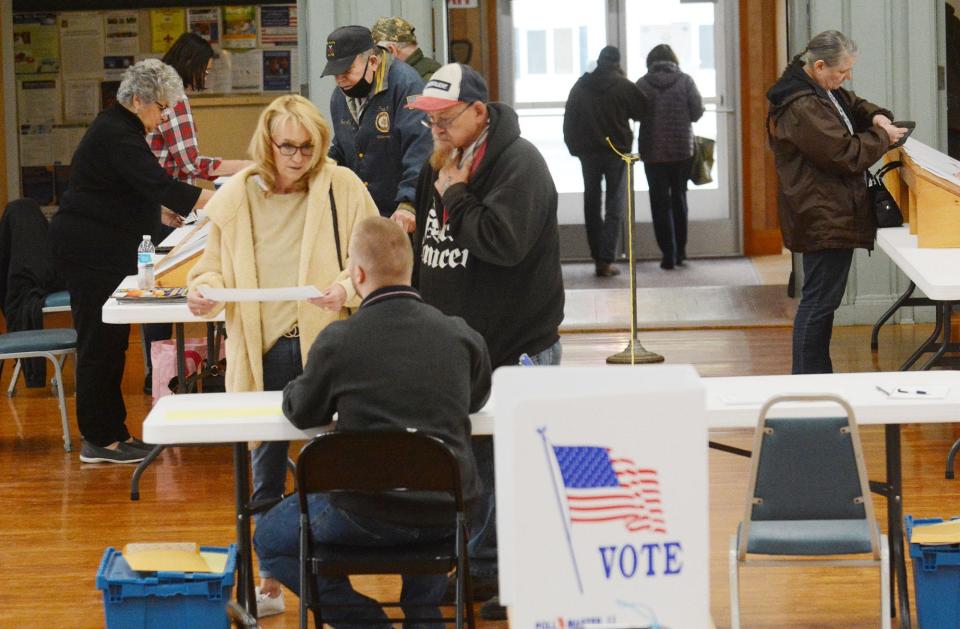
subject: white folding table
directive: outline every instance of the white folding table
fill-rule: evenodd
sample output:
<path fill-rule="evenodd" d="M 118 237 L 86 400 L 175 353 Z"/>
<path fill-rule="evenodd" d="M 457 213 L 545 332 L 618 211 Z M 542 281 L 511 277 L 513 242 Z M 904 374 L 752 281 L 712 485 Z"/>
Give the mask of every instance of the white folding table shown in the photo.
<path fill-rule="evenodd" d="M 908 288 L 874 325 L 871 336 L 871 348 L 877 350 L 879 329 L 901 306 L 932 306 L 936 308 L 936 324 L 933 332 L 901 366 L 902 370 L 910 369 L 924 353 L 933 352 L 933 356 L 922 365 L 921 369 L 927 369 L 939 364 L 956 363 L 955 358 L 945 356 L 946 352 L 960 352 L 960 344 L 951 339 L 951 321 L 953 304 L 960 300 L 960 248 L 918 248 L 917 236 L 909 234 L 909 227 L 905 225 L 897 228 L 879 229 L 877 233 L 877 245 L 911 281 Z M 912 297 L 913 293 L 918 286 L 927 297 Z"/>
<path fill-rule="evenodd" d="M 960 371 L 919 371 L 834 374 L 705 378 L 707 425 L 712 430 L 755 429 L 761 406 L 770 396 L 789 393 L 834 393 L 850 401 L 860 425 L 884 425 L 886 429 L 886 480 L 872 483 L 870 488 L 886 497 L 888 506 L 888 531 L 891 542 L 891 569 L 897 577 L 901 627 L 910 627 L 902 528 L 902 488 L 899 426 L 908 423 L 942 423 L 960 420 Z M 163 397 L 144 421 L 144 440 L 157 444 L 210 443 L 232 443 L 234 448 L 237 541 L 241 554 L 237 601 L 255 615 L 250 533 L 248 441 L 289 440 L 309 439 L 327 428 L 300 430 L 288 422 L 281 412 L 282 392 L 255 392 L 251 393 L 191 394 Z M 945 398 L 890 399 L 876 388 L 930 387 L 936 385 L 947 386 L 949 390 Z M 783 417 L 829 415 L 838 412 L 834 404 L 803 404 L 794 402 L 777 405 L 777 415 Z M 474 435 L 493 434 L 494 407 L 492 402 L 471 417 Z M 746 451 L 710 442 L 713 447 L 739 454 L 750 454 Z"/>

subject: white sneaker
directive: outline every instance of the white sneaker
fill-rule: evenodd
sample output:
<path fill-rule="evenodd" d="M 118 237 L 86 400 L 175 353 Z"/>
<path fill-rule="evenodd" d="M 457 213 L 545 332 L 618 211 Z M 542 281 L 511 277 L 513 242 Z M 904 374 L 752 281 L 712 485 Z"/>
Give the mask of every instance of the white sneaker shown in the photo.
<path fill-rule="evenodd" d="M 257 615 L 260 618 L 268 616 L 281 614 L 285 612 L 285 608 L 284 599 L 282 593 L 276 597 L 272 597 L 265 593 L 261 593 L 259 586 L 256 589 Z"/>

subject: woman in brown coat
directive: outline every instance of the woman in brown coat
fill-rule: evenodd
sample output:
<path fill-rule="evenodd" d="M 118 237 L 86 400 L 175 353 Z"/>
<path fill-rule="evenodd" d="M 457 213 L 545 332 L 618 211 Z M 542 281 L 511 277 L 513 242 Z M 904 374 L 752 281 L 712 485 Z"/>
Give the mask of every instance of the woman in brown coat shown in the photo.
<path fill-rule="evenodd" d="M 893 114 L 840 87 L 849 78 L 858 54 L 856 44 L 839 31 L 825 31 L 812 39 L 804 52 L 796 56 L 767 95 L 770 105 L 767 128 L 779 178 L 779 217 L 784 244 L 789 250 L 802 254 L 804 284 L 793 331 L 793 373 L 832 373 L 829 350 L 834 314 L 842 301 L 854 248 L 872 249 L 877 228 L 868 199 L 864 173 L 907 131 L 892 125 Z"/>

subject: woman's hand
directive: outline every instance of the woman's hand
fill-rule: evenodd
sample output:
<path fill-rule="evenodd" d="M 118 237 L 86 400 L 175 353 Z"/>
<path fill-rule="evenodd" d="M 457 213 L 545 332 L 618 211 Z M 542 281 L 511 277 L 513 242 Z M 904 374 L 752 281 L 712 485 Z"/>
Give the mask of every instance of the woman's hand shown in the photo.
<path fill-rule="evenodd" d="M 217 305 L 216 301 L 205 299 L 199 290 L 193 290 L 188 295 L 187 302 L 188 308 L 193 315 L 198 316 L 202 316 L 207 314 L 213 310 Z"/>
<path fill-rule="evenodd" d="M 183 224 L 184 218 L 166 207 L 161 207 L 161 220 L 164 225 L 174 228 L 180 228 Z"/>
<path fill-rule="evenodd" d="M 334 283 L 322 293 L 320 297 L 313 298 L 306 300 L 311 304 L 327 310 L 338 311 L 343 308 L 347 298 L 346 290 L 338 283 Z"/>
<path fill-rule="evenodd" d="M 888 117 L 883 114 L 876 114 L 872 119 L 872 123 L 877 126 L 885 127 L 886 126 L 892 125 L 892 121 Z"/>
<path fill-rule="evenodd" d="M 881 126 L 887 134 L 890 140 L 891 145 L 895 143 L 900 140 L 903 135 L 908 131 L 906 128 L 896 127 L 891 124 L 881 125 Z"/>

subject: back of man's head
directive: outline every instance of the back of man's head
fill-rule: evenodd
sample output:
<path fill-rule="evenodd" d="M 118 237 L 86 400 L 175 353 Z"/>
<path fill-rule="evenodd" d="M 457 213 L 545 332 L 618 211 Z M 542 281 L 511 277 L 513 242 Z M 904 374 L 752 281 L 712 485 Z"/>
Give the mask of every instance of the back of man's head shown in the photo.
<path fill-rule="evenodd" d="M 395 221 L 382 217 L 372 217 L 363 220 L 354 228 L 350 244 L 350 252 L 351 264 L 362 269 L 366 277 L 364 284 L 365 294 L 384 286 L 410 284 L 413 264 L 413 254 L 409 238 L 406 233 Z"/>

